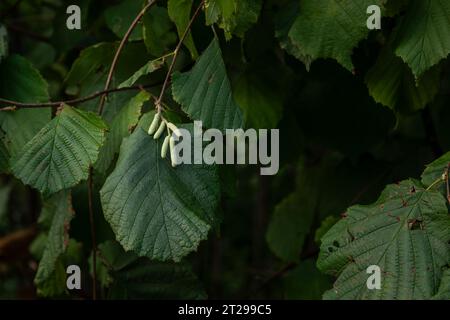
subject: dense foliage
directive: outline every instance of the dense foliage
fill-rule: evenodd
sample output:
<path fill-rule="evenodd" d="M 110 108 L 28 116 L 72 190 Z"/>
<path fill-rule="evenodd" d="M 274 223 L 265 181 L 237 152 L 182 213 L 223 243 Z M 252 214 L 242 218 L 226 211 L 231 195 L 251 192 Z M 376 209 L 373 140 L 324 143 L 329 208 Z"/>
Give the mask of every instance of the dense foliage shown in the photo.
<path fill-rule="evenodd" d="M 154 2 L 139 0 L 78 0 L 81 11 L 81 31 L 66 28 L 68 0 L 2 0 L 0 4 L 0 269 L 0 298 L 183 298 L 394 299 L 450 299 L 450 230 L 448 170 L 450 161 L 449 98 L 450 2 L 442 0 L 161 0 Z M 191 131 L 193 120 L 201 120 L 206 128 L 280 128 L 280 170 L 276 176 L 262 176 L 255 165 L 171 165 L 171 160 L 160 156 L 163 139 L 153 139 L 147 132 L 156 112 L 161 111 L 166 119 Z M 66 289 L 66 266 L 75 264 L 82 268 L 82 290 Z M 369 30 L 366 25 L 368 5 L 379 5 L 382 13 L 382 30 Z M 369 265 L 378 265 L 382 271 L 382 290 L 369 290 L 366 285 Z"/>

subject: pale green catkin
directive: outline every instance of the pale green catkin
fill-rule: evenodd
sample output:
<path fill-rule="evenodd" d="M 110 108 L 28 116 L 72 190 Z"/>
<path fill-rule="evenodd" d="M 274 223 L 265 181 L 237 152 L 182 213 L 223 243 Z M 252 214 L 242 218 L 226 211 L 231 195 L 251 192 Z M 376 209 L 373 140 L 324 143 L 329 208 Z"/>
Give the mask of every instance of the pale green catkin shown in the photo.
<path fill-rule="evenodd" d="M 170 149 L 171 163 L 172 167 L 176 167 L 177 163 L 176 162 L 175 145 L 175 140 L 171 135 L 170 140 Z"/>
<path fill-rule="evenodd" d="M 167 126 L 177 137 L 181 137 L 182 135 L 180 130 L 172 123 L 168 122 L 167 125 Z"/>
<path fill-rule="evenodd" d="M 151 124 L 149 128 L 148 133 L 150 135 L 154 134 L 158 126 L 160 119 L 160 113 L 156 113 Z"/>
<path fill-rule="evenodd" d="M 164 158 L 166 157 L 169 145 L 170 136 L 166 136 L 163 143 L 161 150 L 161 158 L 165 159 Z"/>
<path fill-rule="evenodd" d="M 158 139 L 161 136 L 165 129 L 166 125 L 167 124 L 163 121 L 162 121 L 159 127 L 154 136 L 154 139 Z"/>

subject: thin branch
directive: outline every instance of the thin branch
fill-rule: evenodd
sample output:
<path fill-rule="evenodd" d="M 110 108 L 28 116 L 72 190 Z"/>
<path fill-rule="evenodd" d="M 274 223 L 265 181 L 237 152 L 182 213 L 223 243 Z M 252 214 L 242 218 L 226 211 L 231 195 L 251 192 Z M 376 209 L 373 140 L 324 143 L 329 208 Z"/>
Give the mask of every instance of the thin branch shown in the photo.
<path fill-rule="evenodd" d="M 85 97 L 74 99 L 69 100 L 52 102 L 38 103 L 23 103 L 16 101 L 9 100 L 0 98 L 0 103 L 10 105 L 9 107 L 5 107 L 0 109 L 0 111 L 9 111 L 24 108 L 34 108 L 57 107 L 63 104 L 74 105 L 82 103 L 96 98 L 104 94 L 114 93 L 127 91 L 138 90 L 146 89 L 156 87 L 161 85 L 161 83 L 157 83 L 150 85 L 139 85 L 127 87 L 119 88 L 115 88 L 107 90 L 96 92 L 92 94 Z"/>
<path fill-rule="evenodd" d="M 115 69 L 120 55 L 124 47 L 130 36 L 133 31 L 148 9 L 156 3 L 156 0 L 150 0 L 147 4 L 140 12 L 136 17 L 128 29 L 126 33 L 121 41 L 119 46 L 116 52 L 111 65 L 107 79 L 104 90 L 106 91 L 109 89 Z M 101 97 L 100 103 L 98 109 L 98 115 L 102 115 L 105 102 L 108 93 L 104 93 Z"/>
<path fill-rule="evenodd" d="M 159 112 L 161 112 L 161 105 L 162 99 L 166 90 L 178 56 L 185 39 L 189 33 L 190 30 L 195 20 L 199 14 L 206 0 L 202 0 L 191 19 L 188 24 L 175 49 L 171 64 L 170 65 L 163 84 L 160 95 L 156 102 L 157 110 Z"/>

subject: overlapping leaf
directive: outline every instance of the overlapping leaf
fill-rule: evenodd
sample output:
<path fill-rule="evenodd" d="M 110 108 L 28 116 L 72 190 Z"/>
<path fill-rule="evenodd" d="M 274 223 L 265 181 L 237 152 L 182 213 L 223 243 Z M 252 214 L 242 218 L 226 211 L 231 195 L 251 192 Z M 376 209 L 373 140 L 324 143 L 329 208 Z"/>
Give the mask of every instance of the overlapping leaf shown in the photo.
<path fill-rule="evenodd" d="M 232 95 L 230 82 L 227 76 L 218 40 L 215 37 L 209 46 L 199 59 L 191 71 L 184 73 L 174 73 L 173 78 L 172 91 L 174 99 L 181 104 L 183 110 L 193 119 L 202 121 L 205 127 L 221 129 L 221 130 L 242 127 L 243 123 L 241 111 L 235 102 Z"/>
<path fill-rule="evenodd" d="M 99 43 L 83 50 L 80 55 L 73 64 L 66 80 L 66 85 L 73 90 L 78 96 L 83 97 L 103 90 L 105 85 L 109 70 L 118 45 L 117 43 Z M 110 87 L 115 88 L 135 74 L 135 72 L 151 60 L 142 42 L 129 42 L 121 52 L 121 57 L 118 62 L 113 75 Z M 128 90 L 128 92 L 121 92 L 109 95 L 104 107 L 103 117 L 108 124 L 115 115 L 136 93 Z M 96 112 L 99 104 L 99 97 L 86 102 L 80 105 L 83 109 Z"/>
<path fill-rule="evenodd" d="M 232 35 L 236 35 L 240 37 L 243 37 L 245 33 L 253 24 L 257 22 L 262 6 L 262 0 L 206 0 L 206 23 L 209 25 L 216 23 L 225 31 L 225 35 L 228 40 L 231 39 Z"/>
<path fill-rule="evenodd" d="M 17 55 L 12 55 L 0 63 L 0 97 L 6 99 L 20 102 L 33 103 L 46 102 L 49 98 L 47 82 L 43 78 L 37 69 L 35 69 L 29 61 L 22 57 Z M 4 111 L 0 112 L 0 127 L 6 134 L 5 138 L 9 152 L 13 155 L 17 153 L 46 123 L 50 121 L 51 113 L 50 108 L 42 108 L 40 109 L 23 109 L 15 111 Z"/>
<path fill-rule="evenodd" d="M 420 78 L 422 74 L 443 59 L 447 57 L 450 52 L 450 2 L 438 0 L 413 0 L 409 8 L 406 16 L 400 27 L 396 40 L 395 53 L 405 61 L 412 70 L 416 78 Z"/>
<path fill-rule="evenodd" d="M 382 6 L 384 0 L 363 0 L 359 1 L 345 0 L 306 0 L 300 2 L 300 7 L 299 14 L 289 33 L 289 38 L 302 56 L 310 57 L 314 60 L 321 58 L 332 58 L 336 60 L 347 69 L 351 71 L 354 67 L 351 58 L 353 48 L 368 35 L 369 31 L 366 25 L 367 18 L 366 11 L 368 6 L 373 5 L 377 5 Z"/>
<path fill-rule="evenodd" d="M 48 90 L 48 86 L 46 82 L 40 74 L 31 64 L 28 60 L 18 55 L 11 55 L 0 64 L 0 97 L 6 99 L 22 102 L 43 102 L 48 101 L 49 97 Z"/>
<path fill-rule="evenodd" d="M 376 63 L 366 76 L 366 81 L 370 94 L 376 101 L 397 111 L 410 112 L 416 111 L 421 109 L 431 102 L 439 90 L 440 78 L 439 70 L 435 68 L 431 69 L 422 76 L 417 82 L 407 65 L 403 63 L 401 59 L 395 56 L 389 44 L 381 53 Z"/>
<path fill-rule="evenodd" d="M 148 62 L 132 75 L 131 77 L 120 84 L 119 87 L 120 88 L 128 87 L 134 85 L 139 79 L 140 78 L 146 75 L 150 74 L 159 69 L 164 65 L 164 59 L 156 59 Z"/>
<path fill-rule="evenodd" d="M 144 42 L 149 52 L 153 55 L 157 57 L 161 56 L 169 51 L 169 50 L 176 42 L 176 34 L 173 30 L 173 25 L 170 19 L 166 8 L 154 5 L 143 17 L 144 31 Z"/>
<path fill-rule="evenodd" d="M 388 185 L 377 202 L 366 206 L 356 206 L 349 208 L 344 218 L 329 230 L 322 240 L 321 250 L 317 265 L 322 271 L 338 276 L 333 288 L 325 293 L 325 299 L 429 299 L 439 291 L 444 266 L 448 264 L 450 257 L 450 220 L 444 197 L 439 192 L 427 190 L 417 181 L 408 180 L 395 185 Z M 382 270 L 381 290 L 369 290 L 366 285 L 368 277 L 366 270 L 371 265 L 378 265 Z"/>
<path fill-rule="evenodd" d="M 196 249 L 200 241 L 205 239 L 215 219 L 215 213 L 219 197 L 219 184 L 217 174 L 213 167 L 194 165 L 182 165 L 173 169 L 168 159 L 161 159 L 160 154 L 162 139 L 156 141 L 139 127 L 131 136 L 123 141 L 118 162 L 115 169 L 107 179 L 100 192 L 102 204 L 105 216 L 116 235 L 117 239 L 126 250 L 133 250 L 141 256 L 147 256 L 153 259 L 178 261 L 183 257 Z"/>
<path fill-rule="evenodd" d="M 30 140 L 19 153 L 11 159 L 12 172 L 26 184 L 30 185 L 45 194 L 51 194 L 64 189 L 72 187 L 88 176 L 89 166 L 93 165 L 97 159 L 99 150 L 104 140 L 106 126 L 100 118 L 93 114 L 72 108 L 66 105 L 55 118 L 39 131 L 37 135 Z"/>
<path fill-rule="evenodd" d="M 105 172 L 109 167 L 115 156 L 119 151 L 123 138 L 127 137 L 137 124 L 140 117 L 143 104 L 150 99 L 150 94 L 144 91 L 142 91 L 128 102 L 129 103 L 119 111 L 113 120 L 110 126 L 110 132 L 107 134 L 105 142 L 100 150 L 98 161 L 95 164 L 94 168 L 101 172 Z"/>
<path fill-rule="evenodd" d="M 175 24 L 177 28 L 178 34 L 181 39 L 188 25 L 190 20 L 190 16 L 193 0 L 168 0 L 168 13 L 170 18 Z M 198 53 L 190 30 L 184 41 L 184 44 L 189 50 L 193 59 L 197 59 Z"/>

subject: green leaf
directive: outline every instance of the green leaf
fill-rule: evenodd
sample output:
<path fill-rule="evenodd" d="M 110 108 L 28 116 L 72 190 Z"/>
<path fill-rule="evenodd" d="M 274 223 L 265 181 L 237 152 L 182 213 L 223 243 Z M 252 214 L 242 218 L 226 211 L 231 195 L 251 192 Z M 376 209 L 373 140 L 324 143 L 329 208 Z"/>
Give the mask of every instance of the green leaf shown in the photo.
<path fill-rule="evenodd" d="M 320 299 L 323 292 L 330 286 L 331 282 L 328 276 L 321 274 L 317 269 L 313 260 L 309 260 L 305 261 L 302 261 L 296 268 L 291 271 L 289 271 L 283 279 L 283 286 L 286 299 L 303 300 L 316 300 Z"/>
<path fill-rule="evenodd" d="M 321 239 L 329 230 L 333 225 L 337 223 L 339 219 L 337 217 L 333 216 L 328 216 L 322 221 L 320 227 L 316 229 L 315 236 L 315 242 L 319 244 L 321 243 Z"/>
<path fill-rule="evenodd" d="M 0 25 L 0 63 L 8 54 L 8 35 L 7 30 L 1 23 Z"/>
<path fill-rule="evenodd" d="M 133 21 L 142 8 L 142 1 L 130 0 L 125 0 L 117 5 L 107 8 L 104 14 L 106 23 L 109 28 L 121 39 L 122 39 Z M 137 27 L 133 31 L 130 36 L 129 40 L 133 41 L 138 40 L 142 40 L 143 36 L 142 32 L 142 28 Z"/>
<path fill-rule="evenodd" d="M 45 202 L 40 216 L 39 221 L 41 224 L 49 226 L 48 234 L 45 248 L 42 255 L 34 282 L 38 287 L 42 287 L 49 278 L 53 275 L 58 258 L 65 252 L 69 239 L 68 231 L 70 224 L 70 222 L 74 216 L 74 211 L 71 202 L 71 196 L 69 191 L 61 191 L 53 196 Z M 61 287 L 63 293 L 65 286 Z"/>
<path fill-rule="evenodd" d="M 15 155 L 20 152 L 27 143 L 51 120 L 51 108 L 40 108 L 38 109 L 22 109 L 15 111 L 4 111 L 0 112 L 0 125 L 2 129 L 6 134 L 7 146 L 11 155 Z"/>
<path fill-rule="evenodd" d="M 450 219 L 444 197 L 438 192 L 425 190 L 420 182 L 408 180 L 395 185 L 388 185 L 376 203 L 371 205 L 350 207 L 344 218 L 335 225 L 322 239 L 321 250 L 317 264 L 320 270 L 338 277 L 333 288 L 325 293 L 324 298 L 329 299 L 429 299 L 437 293 L 443 273 L 443 267 L 448 264 L 450 257 L 449 243 L 450 239 Z M 368 277 L 366 270 L 371 265 L 380 266 L 382 278 L 380 290 L 368 290 L 366 284 Z"/>
<path fill-rule="evenodd" d="M 450 300 L 450 269 L 446 269 L 443 274 L 441 282 L 439 289 L 437 293 L 433 298 L 435 300 Z"/>
<path fill-rule="evenodd" d="M 351 58 L 353 49 L 368 35 L 369 31 L 366 25 L 367 17 L 366 10 L 369 5 L 377 5 L 382 6 L 384 0 L 362 0 L 358 1 L 340 0 L 305 0 L 300 2 L 300 7 L 299 14 L 289 33 L 289 36 L 293 44 L 300 52 L 302 56 L 309 56 L 314 60 L 321 58 L 331 58 L 337 61 L 348 70 L 352 72 L 353 66 Z"/>
<path fill-rule="evenodd" d="M 382 51 L 376 63 L 368 73 L 366 77 L 366 83 L 370 93 L 376 102 L 380 103 L 394 110 L 408 112 L 420 110 L 433 100 L 439 89 L 440 79 L 439 69 L 434 68 L 425 73 L 417 82 L 407 65 L 405 65 L 401 59 L 395 56 L 390 45 L 387 45 Z"/>
<path fill-rule="evenodd" d="M 109 241 L 99 246 L 101 259 L 109 273 L 111 284 L 109 292 L 109 298 L 116 299 L 200 299 L 207 298 L 197 278 L 192 272 L 189 266 L 183 263 L 179 264 L 152 262 L 146 258 L 139 258 L 131 252 L 125 252 L 117 242 Z"/>
<path fill-rule="evenodd" d="M 115 169 L 107 179 L 100 192 L 104 213 L 114 232 L 117 239 L 126 250 L 133 250 L 141 256 L 147 256 L 153 259 L 179 261 L 183 257 L 196 249 L 200 241 L 205 239 L 215 219 L 214 215 L 218 204 L 219 196 L 219 184 L 217 172 L 213 167 L 194 165 L 182 165 L 172 169 L 168 159 L 161 159 L 160 154 L 162 139 L 155 140 L 145 132 L 142 128 L 138 127 L 132 135 L 123 141 L 118 161 Z"/>
<path fill-rule="evenodd" d="M 148 51 L 153 55 L 157 57 L 161 56 L 170 50 L 171 46 L 175 44 L 177 39 L 176 34 L 172 31 L 173 25 L 170 19 L 166 8 L 160 7 L 155 5 L 151 7 L 143 17 L 144 31 L 144 41 Z"/>
<path fill-rule="evenodd" d="M 227 75 L 218 40 L 214 38 L 210 45 L 201 56 L 193 68 L 190 72 L 182 73 L 177 72 L 172 75 L 172 91 L 175 101 L 181 104 L 182 108 L 192 119 L 203 121 L 203 125 L 210 128 L 215 128 L 223 130 L 229 128 L 240 128 L 243 124 L 241 111 L 235 102 L 232 95 L 230 82 Z"/>
<path fill-rule="evenodd" d="M 442 177 L 449 167 L 450 161 L 450 152 L 447 152 L 447 153 L 437 159 L 430 164 L 426 166 L 426 168 L 423 173 L 421 177 L 422 182 L 425 186 L 429 186 L 434 182 Z"/>
<path fill-rule="evenodd" d="M 409 66 L 412 70 L 417 79 L 426 71 L 443 59 L 447 57 L 450 52 L 450 25 L 448 22 L 450 18 L 450 3 L 446 1 L 422 0 L 414 0 L 410 6 L 404 19 L 402 22 L 396 39 L 395 50 L 396 55 L 402 58 Z"/>
<path fill-rule="evenodd" d="M 316 199 L 314 196 L 311 201 L 306 197 L 301 197 L 294 192 L 276 206 L 274 214 L 269 225 L 266 237 L 270 248 L 278 257 L 287 262 L 298 261 L 303 247 L 304 240 L 309 231 L 312 222 Z"/>
<path fill-rule="evenodd" d="M 143 66 L 137 71 L 128 79 L 123 82 L 119 85 L 119 88 L 129 87 L 133 85 L 143 76 L 150 74 L 164 66 L 165 60 L 166 59 L 157 58 L 159 59 L 152 60 L 147 63 Z"/>
<path fill-rule="evenodd" d="M 31 103 L 45 102 L 49 100 L 48 87 L 47 83 L 43 78 L 37 69 L 34 68 L 29 61 L 22 57 L 17 55 L 12 55 L 0 63 L 0 97 L 6 99 L 20 102 Z M 43 108 L 41 109 L 23 109 L 15 111 L 4 111 L 0 112 L 0 127 L 6 134 L 7 146 L 12 156 L 20 151 L 23 147 L 51 118 L 51 108 Z"/>
<path fill-rule="evenodd" d="M 0 97 L 6 99 L 27 103 L 47 102 L 49 99 L 48 90 L 48 86 L 46 82 L 40 74 L 39 71 L 34 68 L 28 60 L 18 55 L 11 55 L 0 63 Z"/>
<path fill-rule="evenodd" d="M 105 142 L 100 150 L 99 157 L 94 167 L 98 172 L 105 172 L 110 166 L 115 156 L 119 151 L 123 138 L 127 137 L 137 124 L 139 120 L 144 103 L 150 99 L 150 94 L 145 91 L 142 91 L 129 101 L 129 102 L 114 118 L 110 126 L 110 132 L 107 134 Z"/>
<path fill-rule="evenodd" d="M 319 186 L 321 181 L 320 176 L 320 171 L 312 168 L 307 168 L 302 164 L 298 174 L 295 191 L 290 194 L 285 198 L 276 206 L 267 230 L 266 239 L 270 249 L 276 256 L 287 262 L 294 262 L 299 260 L 303 247 L 304 241 L 311 228 L 318 204 Z"/>
<path fill-rule="evenodd" d="M 66 80 L 67 87 L 71 87 L 78 88 L 78 96 L 83 97 L 103 90 L 105 85 L 111 64 L 118 45 L 117 43 L 100 43 L 83 50 L 78 58 L 74 62 Z M 143 43 L 139 42 L 130 42 L 123 49 L 112 79 L 110 87 L 115 89 L 120 84 L 131 77 L 134 73 L 149 61 L 150 57 L 147 52 Z M 109 123 L 115 115 L 136 93 L 131 91 L 127 92 L 121 92 L 109 95 L 104 106 L 103 118 Z M 99 104 L 99 98 L 80 104 L 83 109 L 96 112 Z"/>
<path fill-rule="evenodd" d="M 275 128 L 280 120 L 282 115 L 283 104 L 282 87 L 276 81 L 276 74 L 269 72 L 247 72 L 240 77 L 236 82 L 234 86 L 233 97 L 243 111 L 245 122 L 247 126 L 255 129 L 270 128 Z"/>
<path fill-rule="evenodd" d="M 181 39 L 185 31 L 188 26 L 190 20 L 190 16 L 193 0 L 168 0 L 168 13 L 170 18 L 175 24 L 177 28 L 178 34 Z M 193 59 L 197 59 L 198 53 L 190 30 L 183 43 L 189 50 Z"/>
<path fill-rule="evenodd" d="M 100 146 L 104 142 L 106 126 L 100 118 L 93 114 L 72 108 L 66 105 L 55 118 L 39 131 L 37 135 L 25 145 L 21 152 L 14 156 L 11 161 L 12 171 L 16 177 L 20 178 L 24 183 L 33 187 L 45 194 L 51 194 L 74 186 L 82 180 L 88 177 L 89 167 L 94 164 L 98 156 Z"/>
<path fill-rule="evenodd" d="M 243 38 L 245 34 L 258 19 L 262 6 L 262 0 L 206 0 L 206 23 L 209 25 L 219 22 L 219 26 L 225 31 L 225 35 L 227 40 L 231 39 L 232 35 L 234 35 Z"/>
<path fill-rule="evenodd" d="M 290 54 L 297 58 L 299 60 L 303 62 L 308 71 L 312 62 L 312 57 L 305 54 L 301 47 L 298 43 L 291 40 L 289 33 L 298 15 L 300 2 L 296 0 L 294 1 L 290 1 L 287 5 L 283 6 L 277 14 L 275 18 L 275 35 L 280 42 L 280 46 Z"/>

